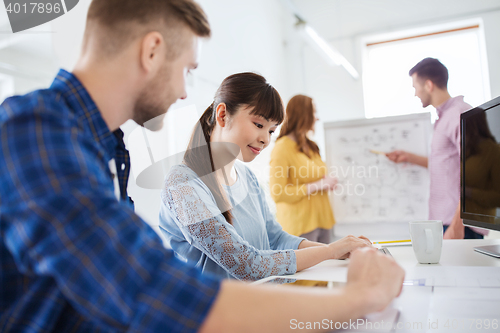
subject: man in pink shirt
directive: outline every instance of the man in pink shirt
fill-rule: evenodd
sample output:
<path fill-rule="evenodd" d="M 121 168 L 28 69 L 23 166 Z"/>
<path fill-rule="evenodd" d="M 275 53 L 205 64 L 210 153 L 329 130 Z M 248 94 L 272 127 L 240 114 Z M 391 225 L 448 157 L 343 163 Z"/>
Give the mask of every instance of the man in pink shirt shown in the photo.
<path fill-rule="evenodd" d="M 482 238 L 489 232 L 482 229 L 465 227 L 460 218 L 460 114 L 472 108 L 471 106 L 463 101 L 463 96 L 451 97 L 447 89 L 448 75 L 448 70 L 439 60 L 432 58 L 425 58 L 413 67 L 408 73 L 412 78 L 416 96 L 420 99 L 424 108 L 430 105 L 435 106 L 439 118 L 435 123 L 431 146 L 430 157 L 421 156 L 405 151 L 398 150 L 385 154 L 389 159 L 397 163 L 405 162 L 415 164 L 429 169 L 430 177 L 429 220 L 443 220 L 445 239 L 471 239 Z"/>

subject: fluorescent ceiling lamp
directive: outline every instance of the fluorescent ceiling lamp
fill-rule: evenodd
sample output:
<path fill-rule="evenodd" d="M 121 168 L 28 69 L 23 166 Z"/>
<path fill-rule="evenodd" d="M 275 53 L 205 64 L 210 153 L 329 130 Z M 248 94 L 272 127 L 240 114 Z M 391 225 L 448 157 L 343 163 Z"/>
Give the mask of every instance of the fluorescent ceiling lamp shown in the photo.
<path fill-rule="evenodd" d="M 308 43 L 320 54 L 324 57 L 326 61 L 332 65 L 338 66 L 342 66 L 354 79 L 358 79 L 359 75 L 355 68 L 349 63 L 345 57 L 332 47 L 322 38 L 318 35 L 314 29 L 310 27 L 307 23 L 299 18 L 299 21 L 296 26 L 299 32 Z"/>

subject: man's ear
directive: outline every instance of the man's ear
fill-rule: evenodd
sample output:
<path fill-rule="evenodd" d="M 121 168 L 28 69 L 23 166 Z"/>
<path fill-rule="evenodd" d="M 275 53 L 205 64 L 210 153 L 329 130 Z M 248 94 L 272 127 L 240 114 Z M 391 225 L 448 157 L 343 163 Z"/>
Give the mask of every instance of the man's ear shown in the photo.
<path fill-rule="evenodd" d="M 225 127 L 227 124 L 227 119 L 228 114 L 226 108 L 226 104 L 224 103 L 219 103 L 216 108 L 216 120 L 219 126 L 221 127 Z"/>
<path fill-rule="evenodd" d="M 161 66 L 166 57 L 164 53 L 165 43 L 163 37 L 159 32 L 153 31 L 144 36 L 141 43 L 140 57 L 141 67 L 148 74 L 156 72 Z"/>
<path fill-rule="evenodd" d="M 427 79 L 424 84 L 424 87 L 427 92 L 431 93 L 434 89 L 435 85 L 434 84 L 431 80 Z"/>

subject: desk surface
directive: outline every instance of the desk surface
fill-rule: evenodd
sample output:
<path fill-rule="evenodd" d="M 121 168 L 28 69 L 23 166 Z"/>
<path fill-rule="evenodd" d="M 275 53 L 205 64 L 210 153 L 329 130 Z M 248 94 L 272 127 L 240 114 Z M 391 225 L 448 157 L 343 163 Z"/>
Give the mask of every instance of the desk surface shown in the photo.
<path fill-rule="evenodd" d="M 397 247 L 388 247 L 395 260 L 404 268 L 419 266 L 491 266 L 500 267 L 500 259 L 496 258 L 476 252 L 473 248 L 478 246 L 495 245 L 500 245 L 500 239 L 492 239 L 490 240 L 444 240 L 440 262 L 436 265 L 423 264 L 419 264 L 416 259 L 411 246 Z"/>
<path fill-rule="evenodd" d="M 478 246 L 495 245 L 500 245 L 500 239 L 493 239 L 489 240 L 444 240 L 443 245 L 441 258 L 439 264 L 419 264 L 416 259 L 411 246 L 394 246 L 388 248 L 395 260 L 404 268 L 407 273 L 412 273 L 418 267 L 462 266 L 475 266 L 500 267 L 500 259 L 485 255 L 474 251 L 473 248 Z M 326 280 L 346 282 L 348 261 L 346 260 L 327 260 L 319 264 L 287 277 L 303 279 L 322 280 Z"/>
<path fill-rule="evenodd" d="M 405 286 L 400 297 L 394 300 L 391 306 L 399 310 L 400 314 L 397 320 L 397 332 L 451 332 L 455 333 L 464 332 L 497 332 L 500 325 L 500 267 L 500 259 L 482 254 L 473 250 L 475 246 L 500 245 L 500 240 L 496 239 L 489 240 L 444 240 L 441 259 L 439 264 L 419 264 L 416 259 L 411 246 L 400 246 L 388 247 L 394 259 L 405 269 L 407 279 L 424 279 L 431 280 L 432 285 L 418 286 Z M 347 277 L 348 260 L 327 260 L 317 265 L 287 277 L 301 279 L 334 281 L 345 282 Z M 269 277 L 258 282 L 263 282 L 273 277 Z M 485 329 L 487 322 L 490 329 Z"/>

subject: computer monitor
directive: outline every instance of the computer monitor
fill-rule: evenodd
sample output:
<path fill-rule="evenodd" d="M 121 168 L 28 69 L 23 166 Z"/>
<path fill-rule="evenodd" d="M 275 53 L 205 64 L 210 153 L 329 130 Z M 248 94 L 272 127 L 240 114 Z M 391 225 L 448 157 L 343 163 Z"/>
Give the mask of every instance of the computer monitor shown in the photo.
<path fill-rule="evenodd" d="M 461 114 L 461 217 L 465 225 L 500 231 L 500 100 L 500 96 L 490 101 Z M 500 245 L 496 246 L 486 246 L 474 248 L 476 251 L 500 258 Z"/>

